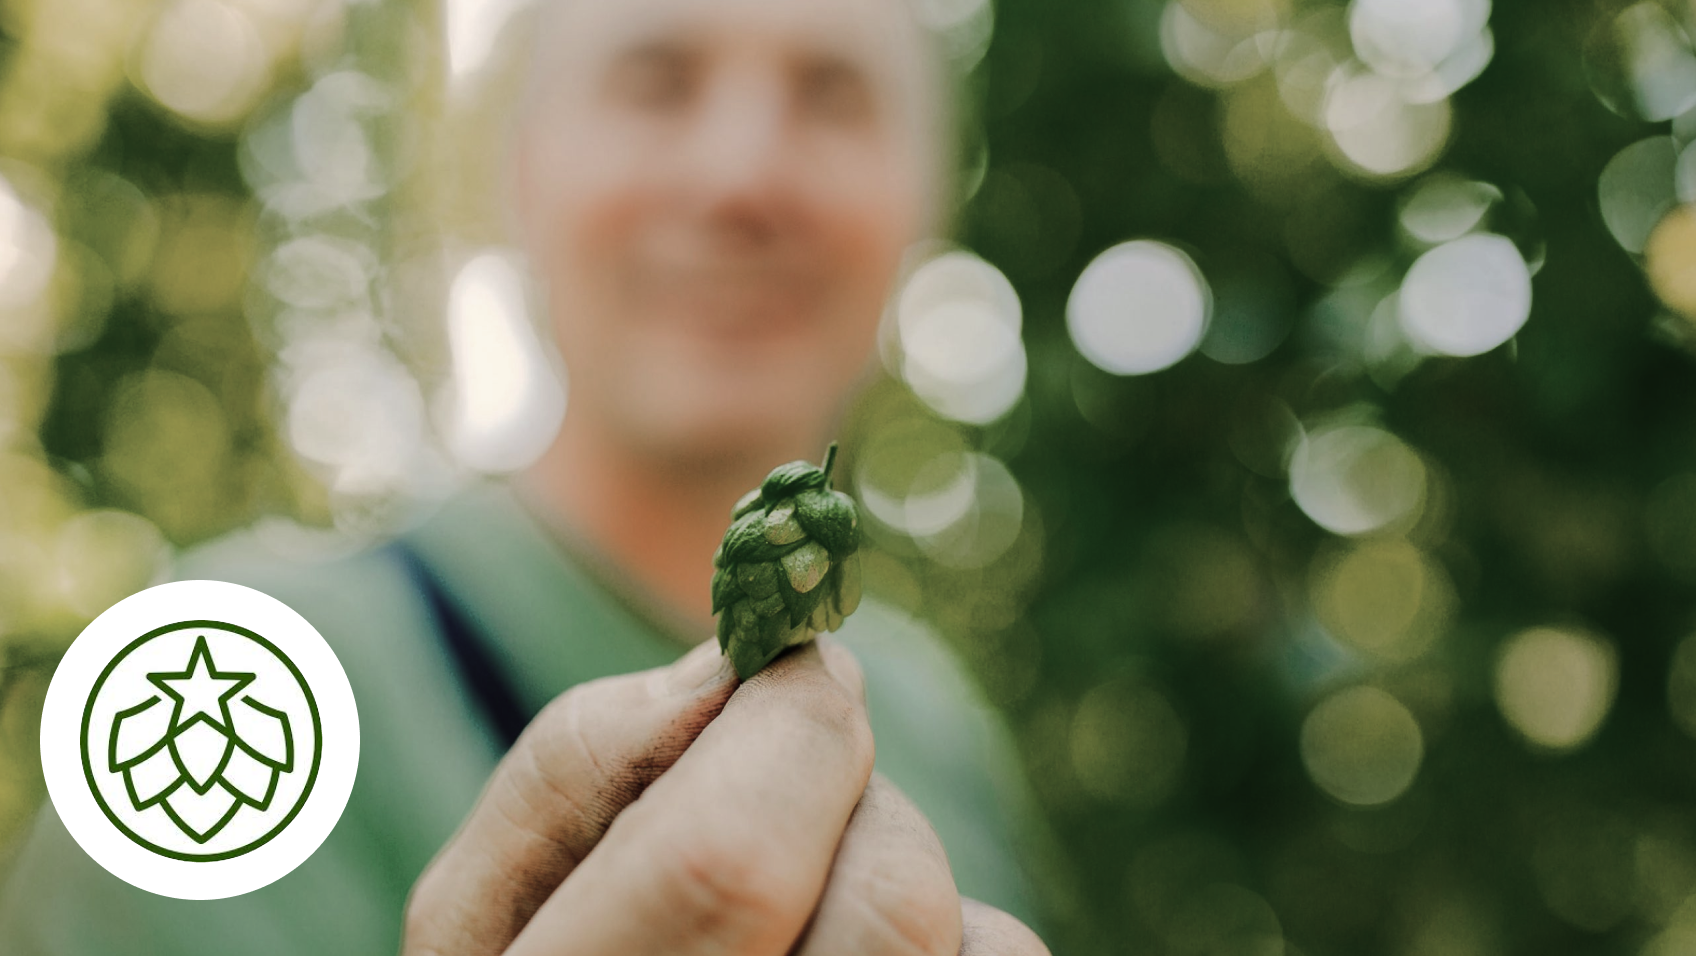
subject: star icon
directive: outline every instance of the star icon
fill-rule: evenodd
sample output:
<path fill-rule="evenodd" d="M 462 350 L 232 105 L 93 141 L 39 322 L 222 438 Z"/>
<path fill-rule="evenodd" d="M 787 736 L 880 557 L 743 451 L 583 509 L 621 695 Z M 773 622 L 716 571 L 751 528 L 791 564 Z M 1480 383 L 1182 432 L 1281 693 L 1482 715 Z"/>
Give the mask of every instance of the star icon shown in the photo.
<path fill-rule="evenodd" d="M 188 666 L 182 672 L 154 672 L 147 675 L 148 680 L 175 701 L 176 710 L 173 716 L 172 727 L 182 727 L 202 717 L 215 726 L 228 731 L 228 700 L 255 679 L 254 673 L 218 671 L 213 661 L 205 637 L 201 636 L 196 641 Z"/>

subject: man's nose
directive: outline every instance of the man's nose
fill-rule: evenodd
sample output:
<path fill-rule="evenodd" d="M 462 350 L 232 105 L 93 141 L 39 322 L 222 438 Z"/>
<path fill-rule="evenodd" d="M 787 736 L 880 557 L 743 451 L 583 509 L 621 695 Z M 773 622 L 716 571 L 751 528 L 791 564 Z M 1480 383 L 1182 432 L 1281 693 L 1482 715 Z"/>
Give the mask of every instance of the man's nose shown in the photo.
<path fill-rule="evenodd" d="M 716 81 L 702 106 L 689 164 L 690 174 L 704 203 L 710 207 L 757 208 L 769 205 L 782 196 L 788 160 L 788 96 L 782 84 L 768 74 L 752 70 L 728 70 Z"/>

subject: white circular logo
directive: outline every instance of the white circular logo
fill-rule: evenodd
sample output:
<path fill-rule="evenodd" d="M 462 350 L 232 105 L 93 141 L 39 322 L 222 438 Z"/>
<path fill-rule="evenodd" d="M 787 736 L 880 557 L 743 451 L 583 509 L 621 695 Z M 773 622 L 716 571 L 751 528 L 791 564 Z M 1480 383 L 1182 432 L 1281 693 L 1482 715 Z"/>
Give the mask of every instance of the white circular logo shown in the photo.
<path fill-rule="evenodd" d="M 85 628 L 56 668 L 44 704 L 41 729 L 42 764 L 50 798 L 69 832 L 94 860 L 125 881 L 156 894 L 184 899 L 217 899 L 248 893 L 289 873 L 317 849 L 338 821 L 353 787 L 359 752 L 358 717 L 350 686 L 336 656 L 312 626 L 292 609 L 259 591 L 222 581 L 181 581 L 150 588 L 117 603 Z"/>

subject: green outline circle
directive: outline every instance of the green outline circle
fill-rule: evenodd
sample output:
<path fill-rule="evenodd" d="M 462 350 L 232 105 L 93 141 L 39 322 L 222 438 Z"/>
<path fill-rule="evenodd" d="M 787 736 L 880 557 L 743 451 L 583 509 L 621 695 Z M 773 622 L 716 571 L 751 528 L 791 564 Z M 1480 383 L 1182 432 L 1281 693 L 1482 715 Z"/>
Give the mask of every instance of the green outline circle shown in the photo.
<path fill-rule="evenodd" d="M 92 687 L 84 712 L 79 743 L 85 776 L 97 805 L 118 830 L 143 848 L 166 857 L 187 862 L 213 862 L 241 856 L 269 842 L 290 824 L 306 803 L 314 786 L 322 755 L 322 731 L 320 715 L 308 683 L 293 661 L 272 643 L 259 635 L 242 627 L 218 621 L 194 620 L 178 622 L 150 631 L 128 645 L 110 661 Z M 93 705 L 106 679 L 126 656 L 146 642 L 161 635 L 190 627 L 209 627 L 239 634 L 258 643 L 283 662 L 296 679 L 306 697 L 313 723 L 314 755 L 304 788 L 293 807 L 277 826 L 251 843 L 237 849 L 214 854 L 187 854 L 157 846 L 136 834 L 108 807 L 93 773 L 88 744 Z"/>

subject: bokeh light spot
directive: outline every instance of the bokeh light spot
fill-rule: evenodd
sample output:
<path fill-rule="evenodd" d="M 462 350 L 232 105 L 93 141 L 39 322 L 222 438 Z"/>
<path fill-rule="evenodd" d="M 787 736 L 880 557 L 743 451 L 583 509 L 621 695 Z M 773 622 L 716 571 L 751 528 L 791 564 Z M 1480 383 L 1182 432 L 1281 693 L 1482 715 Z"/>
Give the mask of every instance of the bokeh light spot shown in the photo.
<path fill-rule="evenodd" d="M 1309 714 L 1301 727 L 1300 748 L 1303 761 L 1314 782 L 1330 796 L 1351 805 L 1368 806 L 1386 803 L 1402 795 L 1414 781 L 1425 754 L 1422 730 L 1408 708 L 1387 692 L 1374 687 L 1360 686 L 1339 691 L 1322 700 Z"/>
<path fill-rule="evenodd" d="M 264 276 L 268 290 L 281 301 L 297 307 L 323 310 L 358 304 L 366 299 L 370 282 L 377 268 L 375 255 L 366 244 L 331 236 L 310 235 L 291 240 L 277 248 L 270 256 Z"/>
<path fill-rule="evenodd" d="M 454 80 L 460 81 L 483 66 L 493 52 L 501 32 L 513 14 L 524 6 L 524 0 L 445 0 L 445 32 L 447 41 L 449 67 Z"/>
<path fill-rule="evenodd" d="M 233 491 L 230 482 L 231 435 L 228 422 L 218 399 L 197 380 L 158 368 L 131 375 L 117 385 L 106 427 L 102 469 L 135 509 L 151 516 L 168 536 L 177 541 L 193 540 L 225 522 Z"/>
<path fill-rule="evenodd" d="M 1399 222 L 1406 233 L 1424 244 L 1436 244 L 1453 240 L 1473 230 L 1496 203 L 1503 199 L 1501 191 L 1492 185 L 1437 172 L 1420 181 L 1403 202 L 1400 209 Z"/>
<path fill-rule="evenodd" d="M 1598 194 L 1604 223 L 1621 247 L 1634 254 L 1642 252 L 1650 235 L 1667 212 L 1676 205 L 1676 168 L 1678 160 L 1676 144 L 1670 136 L 1654 136 L 1639 141 L 1620 150 L 1603 169 L 1598 180 Z"/>
<path fill-rule="evenodd" d="M 1494 692 L 1497 705 L 1510 725 L 1535 747 L 1551 750 L 1569 750 L 1584 744 L 1596 731 L 1613 703 L 1617 678 L 1616 656 L 1612 645 L 1596 637 L 1572 631 L 1545 627 L 1526 630 L 1511 637 L 1498 652 L 1494 677 Z"/>
<path fill-rule="evenodd" d="M 970 453 L 959 458 L 956 465 L 943 458 L 933 459 L 931 465 L 955 473 L 937 493 L 911 495 L 905 502 L 906 521 L 922 551 L 941 564 L 957 568 L 976 568 L 989 564 L 1013 546 L 1023 526 L 1025 509 L 1024 492 L 1002 462 L 984 454 Z M 916 483 L 924 485 L 928 477 L 922 470 Z"/>
<path fill-rule="evenodd" d="M 44 217 L 23 202 L 4 179 L 0 177 L 0 310 L 15 309 L 33 302 L 44 292 L 53 273 L 56 260 L 57 236 Z"/>
<path fill-rule="evenodd" d="M 1426 651 L 1447 629 L 1455 609 L 1455 594 L 1446 574 L 1417 548 L 1402 539 L 1390 538 L 1370 541 L 1316 561 L 1312 593 L 1316 611 L 1329 632 L 1351 646 L 1377 658 L 1394 661 L 1412 660 Z"/>
<path fill-rule="evenodd" d="M 1375 70 L 1387 76 L 1411 79 L 1429 74 L 1454 55 L 1483 30 L 1490 11 L 1490 0 L 1355 0 L 1350 6 L 1349 23 L 1350 33 L 1357 55 Z"/>
<path fill-rule="evenodd" d="M 1585 44 L 1584 63 L 1594 92 L 1604 105 L 1631 120 L 1663 121 L 1678 116 L 1696 104 L 1696 54 L 1692 50 L 1689 36 L 1661 4 L 1641 1 L 1599 25 Z"/>
<path fill-rule="evenodd" d="M 1370 177 L 1389 178 L 1411 175 L 1429 166 L 1446 146 L 1451 126 L 1451 108 L 1446 98 L 1427 102 L 1408 102 L 1396 80 L 1353 65 L 1340 66 L 1329 80 L 1323 119 L 1347 169 Z"/>
<path fill-rule="evenodd" d="M 1696 141 L 1689 140 L 1687 132 L 1685 144 L 1679 154 L 1674 170 L 1675 192 L 1680 202 L 1696 204 Z M 1692 120 L 1696 122 L 1696 111 L 1693 111 Z"/>
<path fill-rule="evenodd" d="M 1311 168 L 1323 154 L 1317 131 L 1284 108 L 1274 82 L 1256 81 L 1237 86 L 1224 95 L 1219 133 L 1230 169 L 1256 194 L 1267 201 L 1281 204 L 1288 201 L 1293 192 L 1311 183 Z"/>
<path fill-rule="evenodd" d="M 1343 10 L 1327 6 L 1310 11 L 1282 35 L 1276 47 L 1274 67 L 1277 90 L 1284 107 L 1299 121 L 1314 128 L 1322 127 L 1323 110 L 1326 85 L 1338 66 L 1353 57 Z"/>
<path fill-rule="evenodd" d="M 1696 321 L 1696 204 L 1680 206 L 1664 217 L 1650 236 L 1644 250 L 1646 271 L 1652 288 L 1664 304 Z"/>
<path fill-rule="evenodd" d="M 491 252 L 469 261 L 456 276 L 449 291 L 447 318 L 453 370 L 450 420 L 446 429 L 449 446 L 461 461 L 483 472 L 515 471 L 534 461 L 552 441 L 564 416 L 566 394 L 532 325 L 519 271 L 512 260 Z"/>
<path fill-rule="evenodd" d="M 1346 425 L 1317 431 L 1299 441 L 1290 463 L 1290 490 L 1297 504 L 1316 524 L 1339 535 L 1361 535 L 1416 518 L 1425 494 L 1426 470 L 1418 455 L 1393 434 L 1369 425 Z"/>
<path fill-rule="evenodd" d="M 1141 682 L 1119 680 L 1099 685 L 1084 694 L 1073 717 L 1071 754 L 1081 787 L 1102 800 L 1126 803 L 1137 808 L 1153 807 L 1169 796 L 1179 778 L 1187 745 L 1187 729 L 1167 697 L 1154 687 Z"/>
<path fill-rule="evenodd" d="M 1074 344 L 1084 357 L 1103 370 L 1120 375 L 1144 374 L 1170 367 L 1196 348 L 1207 328 L 1211 307 L 1211 293 L 1199 269 L 1185 253 L 1160 242 L 1140 240 L 1115 245 L 1097 256 L 1082 272 L 1071 292 L 1066 308 L 1067 326 Z"/>
<path fill-rule="evenodd" d="M 166 544 L 158 528 L 144 516 L 113 509 L 98 509 L 78 514 L 59 529 L 55 550 L 59 596 L 69 610 L 85 619 L 92 619 L 118 601 L 151 585 L 164 569 L 169 558 Z"/>
<path fill-rule="evenodd" d="M 1673 653 L 1668 671 L 1668 701 L 1669 711 L 1674 723 L 1687 735 L 1696 737 L 1696 634 L 1682 639 Z"/>
<path fill-rule="evenodd" d="M 1180 76 L 1199 85 L 1217 87 L 1227 86 L 1252 77 L 1266 67 L 1265 51 L 1254 35 L 1256 28 L 1270 25 L 1253 17 L 1244 18 L 1227 15 L 1210 19 L 1197 16 L 1183 0 L 1169 0 L 1164 9 L 1160 23 L 1160 44 L 1166 60 Z M 1255 4 L 1210 4 L 1214 7 L 1248 9 Z"/>
<path fill-rule="evenodd" d="M 403 489 L 414 477 L 412 473 L 423 438 L 423 401 L 416 380 L 389 354 L 370 345 L 348 342 L 325 341 L 295 344 L 288 394 L 287 432 L 291 445 L 302 456 L 329 468 L 331 489 L 345 495 L 378 495 Z"/>
<path fill-rule="evenodd" d="M 236 308 L 246 290 L 252 238 L 252 209 L 247 203 L 226 195 L 209 192 L 172 195 L 166 199 L 161 233 L 150 274 L 150 291 L 155 304 L 162 310 L 179 315 L 190 315 Z"/>
<path fill-rule="evenodd" d="M 994 29 L 994 5 L 988 0 L 916 0 L 912 5 L 915 15 L 923 25 L 937 36 L 956 70 L 964 74 L 974 68 L 987 51 Z"/>
<path fill-rule="evenodd" d="M 860 453 L 854 476 L 854 492 L 875 524 L 912 540 L 927 557 L 949 568 L 968 569 L 986 566 L 1011 549 L 1025 528 L 1025 492 L 1003 463 L 996 458 L 968 450 L 956 429 L 931 419 L 912 419 L 880 429 Z"/>
<path fill-rule="evenodd" d="M 318 191 L 324 206 L 343 206 L 374 198 L 383 192 L 381 168 L 360 117 L 380 111 L 387 103 L 388 94 L 375 79 L 355 71 L 340 71 L 319 79 L 310 90 L 297 99 L 288 114 L 293 164 L 303 180 Z"/>
<path fill-rule="evenodd" d="M 1402 286 L 1398 306 L 1403 330 L 1414 344 L 1434 352 L 1456 356 L 1475 356 L 1502 344 L 1518 332 L 1530 316 L 1532 289 L 1530 271 L 1516 246 L 1505 237 L 1480 232 L 1458 238 L 1425 252 L 1409 269 Z"/>
<path fill-rule="evenodd" d="M 142 49 L 139 68 L 141 82 L 148 92 L 165 107 L 193 121 L 215 125 L 232 122 L 247 113 L 269 86 L 272 56 L 247 12 L 220 0 L 178 0 L 160 13 Z"/>
<path fill-rule="evenodd" d="M 1169 952 L 1205 956 L 1281 956 L 1286 952 L 1281 925 L 1273 908 L 1258 894 L 1242 886 L 1224 883 L 1207 886 L 1185 901 L 1168 930 Z"/>
<path fill-rule="evenodd" d="M 1027 370 L 1026 354 L 1020 335 L 1022 313 L 1018 296 L 1001 271 L 970 252 L 956 251 L 941 255 L 921 265 L 905 283 L 894 310 L 902 350 L 901 373 L 914 392 L 941 415 L 966 423 L 985 424 L 1005 416 L 1023 394 Z"/>

